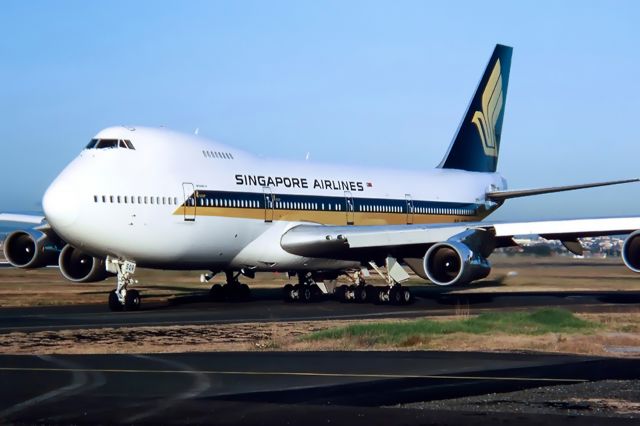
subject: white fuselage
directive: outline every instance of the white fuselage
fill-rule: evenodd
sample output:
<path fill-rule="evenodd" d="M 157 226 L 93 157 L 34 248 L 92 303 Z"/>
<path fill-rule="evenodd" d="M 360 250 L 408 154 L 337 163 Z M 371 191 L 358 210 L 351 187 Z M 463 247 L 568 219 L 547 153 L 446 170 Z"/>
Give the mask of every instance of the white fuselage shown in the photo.
<path fill-rule="evenodd" d="M 167 269 L 209 269 L 302 270 L 343 269 L 349 266 L 348 262 L 305 258 L 288 253 L 281 248 L 280 239 L 284 232 L 300 223 L 373 225 L 475 221 L 487 216 L 496 206 L 485 202 L 486 191 L 506 189 L 506 183 L 499 174 L 440 169 L 419 172 L 333 165 L 263 159 L 200 137 L 182 134 L 163 129 L 114 127 L 101 131 L 94 138 L 130 141 L 134 149 L 126 148 L 85 149 L 64 170 L 49 187 L 43 199 L 43 207 L 48 221 L 59 236 L 72 245 L 96 256 L 109 255 L 136 261 L 139 265 Z"/>

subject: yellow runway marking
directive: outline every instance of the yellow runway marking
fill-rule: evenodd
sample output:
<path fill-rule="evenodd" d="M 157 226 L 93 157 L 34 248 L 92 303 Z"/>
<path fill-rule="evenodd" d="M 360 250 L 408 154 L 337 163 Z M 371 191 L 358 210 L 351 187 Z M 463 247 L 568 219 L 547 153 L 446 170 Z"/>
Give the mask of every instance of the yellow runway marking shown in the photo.
<path fill-rule="evenodd" d="M 585 379 L 566 378 L 568 379 L 555 378 L 517 377 L 483 376 L 440 375 L 388 374 L 360 373 L 336 373 L 302 372 L 236 371 L 208 370 L 162 370 L 140 369 L 70 369 L 58 368 L 0 367 L 0 371 L 15 372 L 21 371 L 34 372 L 71 372 L 122 373 L 149 374 L 200 374 L 223 375 L 264 376 L 283 376 L 306 377 L 341 377 L 364 378 L 399 379 L 431 379 L 505 381 L 525 381 L 548 382 L 589 382 Z"/>

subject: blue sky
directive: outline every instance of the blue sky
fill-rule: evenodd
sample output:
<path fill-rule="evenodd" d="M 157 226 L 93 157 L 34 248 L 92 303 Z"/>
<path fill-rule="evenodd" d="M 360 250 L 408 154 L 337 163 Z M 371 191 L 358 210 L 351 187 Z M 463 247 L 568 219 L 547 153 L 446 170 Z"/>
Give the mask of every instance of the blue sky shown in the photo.
<path fill-rule="evenodd" d="M 513 188 L 559 185 L 639 176 L 640 143 L 637 132 L 640 115 L 640 2 L 554 2 L 301 1 L 69 2 L 4 1 L 0 6 L 0 180 L 0 212 L 38 209 L 41 197 L 48 184 L 100 128 L 118 124 L 161 125 L 188 132 L 200 127 L 200 134 L 264 155 L 303 159 L 308 151 L 312 160 L 421 169 L 435 167 L 445 152 L 495 43 L 511 44 L 514 48 L 499 167 Z M 503 219 L 640 214 L 640 183 L 511 201 L 493 217 Z"/>

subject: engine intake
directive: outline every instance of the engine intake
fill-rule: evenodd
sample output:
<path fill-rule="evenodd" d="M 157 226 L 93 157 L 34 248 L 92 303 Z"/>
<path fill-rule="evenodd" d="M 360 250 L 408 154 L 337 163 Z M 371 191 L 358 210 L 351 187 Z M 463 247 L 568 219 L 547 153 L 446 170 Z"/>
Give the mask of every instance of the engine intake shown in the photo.
<path fill-rule="evenodd" d="M 448 241 L 435 244 L 429 248 L 423 259 L 423 268 L 429 280 L 438 285 L 445 286 L 456 284 L 466 284 L 475 280 L 485 278 L 490 272 L 491 268 L 489 263 L 486 258 L 475 252 L 461 241 Z"/>
<path fill-rule="evenodd" d="M 622 253 L 622 257 L 625 264 L 629 269 L 636 273 L 640 273 L 640 229 L 630 234 L 626 239 L 623 246 Z"/>
<path fill-rule="evenodd" d="M 106 270 L 104 259 L 96 258 L 91 256 L 72 246 L 67 243 L 60 253 L 59 260 L 60 271 L 65 278 L 71 281 L 80 283 L 101 281 L 113 275 Z"/>
<path fill-rule="evenodd" d="M 39 231 L 32 230 L 28 231 L 20 230 L 9 234 L 4 241 L 3 246 L 4 256 L 11 265 L 21 268 L 38 268 L 56 264 L 59 250 L 51 241 L 47 235 Z"/>

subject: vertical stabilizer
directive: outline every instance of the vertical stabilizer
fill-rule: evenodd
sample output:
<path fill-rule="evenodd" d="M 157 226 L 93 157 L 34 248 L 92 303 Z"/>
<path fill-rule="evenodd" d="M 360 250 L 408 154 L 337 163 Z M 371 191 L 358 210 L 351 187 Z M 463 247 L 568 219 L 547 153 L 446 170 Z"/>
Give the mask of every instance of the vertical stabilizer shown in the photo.
<path fill-rule="evenodd" d="M 495 172 L 497 167 L 502 125 L 504 114 L 512 52 L 513 48 L 497 44 L 474 95 L 447 153 L 439 166 L 440 168 L 457 169 L 480 172 Z"/>

